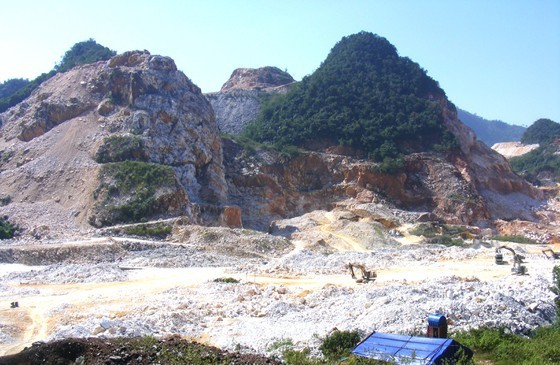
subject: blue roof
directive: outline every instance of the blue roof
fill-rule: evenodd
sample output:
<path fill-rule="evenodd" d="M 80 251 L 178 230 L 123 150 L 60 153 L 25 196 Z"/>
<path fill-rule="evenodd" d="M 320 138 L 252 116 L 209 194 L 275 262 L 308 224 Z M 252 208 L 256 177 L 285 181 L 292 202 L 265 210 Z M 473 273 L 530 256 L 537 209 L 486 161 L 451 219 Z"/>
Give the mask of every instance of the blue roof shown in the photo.
<path fill-rule="evenodd" d="M 387 361 L 393 361 L 398 364 L 401 361 L 407 364 L 416 365 L 439 365 L 443 359 L 453 360 L 453 355 L 460 349 L 463 349 L 467 356 L 472 356 L 472 351 L 458 343 L 452 339 L 419 337 L 405 335 L 389 334 L 374 332 L 368 337 L 355 347 L 352 353 L 359 356 Z"/>

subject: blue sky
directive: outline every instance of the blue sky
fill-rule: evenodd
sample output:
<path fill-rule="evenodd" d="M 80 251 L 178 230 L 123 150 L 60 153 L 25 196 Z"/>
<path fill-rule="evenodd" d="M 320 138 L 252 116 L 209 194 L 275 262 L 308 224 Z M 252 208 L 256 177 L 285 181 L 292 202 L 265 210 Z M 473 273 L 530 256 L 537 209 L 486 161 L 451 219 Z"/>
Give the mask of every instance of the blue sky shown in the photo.
<path fill-rule="evenodd" d="M 529 125 L 542 116 L 560 122 L 560 0 L 550 0 L 274 0 L 162 0 L 156 1 L 134 0 L 91 1 L 71 0 L 0 0 L 0 45 L 2 52 L 0 59 L 0 81 L 16 77 L 33 78 L 51 69 L 72 45 L 90 38 L 120 53 L 128 50 L 146 49 L 153 53 L 172 57 L 179 68 L 205 92 L 218 91 L 236 67 L 276 66 L 289 72 L 297 80 L 313 72 L 326 57 L 331 48 L 344 36 L 364 30 L 383 36 L 396 46 L 401 56 L 406 56 L 421 65 L 440 85 L 457 106 L 488 119 L 500 119 L 509 123 Z"/>

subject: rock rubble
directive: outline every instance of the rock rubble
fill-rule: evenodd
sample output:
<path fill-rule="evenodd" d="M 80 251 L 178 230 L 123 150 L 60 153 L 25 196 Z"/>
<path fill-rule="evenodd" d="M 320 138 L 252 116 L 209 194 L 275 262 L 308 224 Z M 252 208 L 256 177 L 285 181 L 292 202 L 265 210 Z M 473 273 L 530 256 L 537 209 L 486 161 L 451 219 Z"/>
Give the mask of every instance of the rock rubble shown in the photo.
<path fill-rule="evenodd" d="M 54 264 L 38 270 L 0 275 L 0 286 L 14 288 L 19 284 L 23 288 L 35 284 L 135 282 L 143 271 L 152 268 L 200 267 L 200 273 L 213 267 L 226 269 L 226 274 L 238 278 L 239 283 L 227 283 L 208 280 L 195 285 L 176 285 L 138 300 L 133 292 L 122 298 L 123 305 L 93 305 L 88 308 L 79 308 L 71 302 L 52 309 L 51 314 L 62 318 L 46 340 L 88 336 L 105 337 L 179 334 L 184 337 L 202 339 L 224 349 L 249 351 L 264 354 L 274 354 L 274 344 L 289 338 L 297 348 L 309 347 L 317 354 L 320 339 L 334 328 L 360 331 L 364 334 L 373 331 L 415 334 L 425 333 L 427 315 L 434 312 L 446 315 L 452 332 L 487 326 L 504 328 L 515 333 L 527 333 L 534 328 L 552 323 L 554 317 L 553 294 L 550 290 L 552 262 L 517 245 L 516 251 L 525 254 L 530 275 L 518 276 L 509 274 L 509 267 L 493 265 L 493 249 L 481 246 L 448 248 L 437 245 L 381 246 L 366 252 L 338 252 L 329 254 L 298 248 L 280 257 L 246 258 L 207 251 L 196 245 L 156 243 L 133 246 L 136 250 L 127 251 L 117 263 Z M 343 269 L 346 262 L 360 262 L 378 272 L 378 280 L 373 283 L 357 285 Z M 443 271 L 460 265 L 463 271 Z M 36 295 L 45 295 L 46 291 L 39 286 Z M 483 270 L 476 266 L 469 270 L 470 265 L 482 264 Z M 0 338 L 0 342 L 8 342 L 10 338 Z M 121 270 L 127 267 L 141 270 Z M 22 292 L 18 295 L 34 295 Z"/>

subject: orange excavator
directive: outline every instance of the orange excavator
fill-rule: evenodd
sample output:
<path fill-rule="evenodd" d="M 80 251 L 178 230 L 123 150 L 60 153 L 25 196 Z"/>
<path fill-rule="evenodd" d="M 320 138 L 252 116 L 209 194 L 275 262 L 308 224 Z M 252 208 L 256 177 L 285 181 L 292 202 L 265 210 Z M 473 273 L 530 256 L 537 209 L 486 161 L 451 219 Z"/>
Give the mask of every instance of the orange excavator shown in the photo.
<path fill-rule="evenodd" d="M 345 266 L 350 272 L 352 278 L 356 280 L 357 283 L 366 283 L 376 281 L 374 280 L 378 277 L 375 271 L 368 271 L 363 264 L 349 263 Z M 357 277 L 356 273 L 354 269 L 359 269 L 360 271 L 361 277 Z"/>

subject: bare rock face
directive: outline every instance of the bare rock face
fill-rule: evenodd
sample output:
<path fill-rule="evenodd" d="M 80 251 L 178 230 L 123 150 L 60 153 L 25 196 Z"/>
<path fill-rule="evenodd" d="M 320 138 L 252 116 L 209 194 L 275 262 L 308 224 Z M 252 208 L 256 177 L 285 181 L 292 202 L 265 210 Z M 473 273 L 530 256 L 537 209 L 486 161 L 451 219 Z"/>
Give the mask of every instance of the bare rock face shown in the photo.
<path fill-rule="evenodd" d="M 235 135 L 239 135 L 243 130 L 247 124 L 256 119 L 259 113 L 262 99 L 268 92 L 261 90 L 234 90 L 227 92 L 209 93 L 205 95 L 211 104 L 216 116 L 216 121 L 221 132 Z"/>
<path fill-rule="evenodd" d="M 276 67 L 266 66 L 268 67 L 256 68 L 239 68 L 234 70 L 230 78 L 222 87 L 220 91 L 223 92 L 228 92 L 234 90 L 259 90 L 273 88 L 289 84 L 295 81 L 292 76 Z"/>
<path fill-rule="evenodd" d="M 461 174 L 453 164 L 433 154 L 425 153 L 414 154 L 407 157 L 405 172 L 393 175 L 374 172 L 375 163 L 337 154 L 315 152 L 303 153 L 290 159 L 269 151 L 258 151 L 254 154 L 250 154 L 232 141 L 224 140 L 226 172 L 230 195 L 230 202 L 243 207 L 243 222 L 248 227 L 266 229 L 272 221 L 299 216 L 317 210 L 330 211 L 334 209 L 348 211 L 362 219 L 379 222 L 388 229 L 407 222 L 416 222 L 424 216 L 454 224 L 487 224 L 490 217 L 490 212 L 473 186 L 462 178 Z M 398 214 L 386 213 L 399 210 Z M 404 213 L 410 210 L 417 213 Z"/>
<path fill-rule="evenodd" d="M 461 153 L 449 158 L 460 172 L 464 180 L 470 182 L 486 203 L 493 219 L 516 219 L 533 220 L 537 219 L 533 212 L 534 208 L 538 206 L 543 198 L 542 192 L 513 172 L 510 165 L 505 158 L 478 140 L 472 130 L 458 120 L 456 110 L 446 99 L 440 99 L 444 117 L 444 122 L 448 128 L 455 136 L 459 143 Z"/>
<path fill-rule="evenodd" d="M 264 67 L 255 69 L 242 68 L 234 70 L 230 78 L 223 86 L 220 92 L 204 94 L 211 104 L 216 116 L 216 121 L 221 132 L 236 135 L 240 134 L 246 125 L 255 120 L 259 113 L 262 100 L 267 94 L 274 93 L 286 93 L 290 84 L 294 83 L 294 79 L 287 73 L 275 67 Z"/>
<path fill-rule="evenodd" d="M 538 219 L 533 210 L 541 203 L 542 193 L 513 172 L 505 158 L 478 141 L 474 133 L 457 119 L 455 108 L 444 98 L 441 102 L 445 122 L 450 131 L 456 136 L 460 149 L 448 156 L 434 153 L 415 153 L 407 156 L 404 171 L 391 175 L 375 172 L 375 163 L 359 159 L 344 149 L 331 147 L 317 152 L 302 153 L 291 159 L 270 151 L 261 150 L 254 152 L 246 151 L 232 141 L 224 140 L 226 175 L 231 202 L 243 208 L 243 221 L 246 226 L 264 229 L 273 221 L 299 216 L 317 210 L 329 211 L 336 209 L 349 211 L 363 219 L 373 220 L 391 228 L 405 222 L 415 222 L 426 217 L 452 224 L 491 226 L 495 219 L 521 219 L 533 221 Z M 396 214 L 378 214 L 380 204 L 400 212 Z M 402 214 L 406 211 L 420 214 Z"/>
<path fill-rule="evenodd" d="M 60 216 L 60 225 L 85 224 L 89 210 L 107 206 L 125 206 L 130 196 L 115 196 L 114 192 L 106 195 L 93 193 L 116 179 L 105 176 L 103 181 L 97 179 L 102 165 L 123 163 L 127 159 L 139 163 L 161 165 L 171 169 L 177 184 L 169 182 L 166 192 L 154 193 L 156 213 L 168 211 L 166 203 L 174 214 L 190 214 L 192 203 L 221 205 L 227 198 L 227 187 L 224 177 L 221 143 L 212 108 L 197 86 L 178 70 L 171 58 L 153 55 L 147 52 L 134 51 L 119 55 L 108 61 L 77 67 L 67 72 L 58 74 L 41 85 L 29 98 L 0 115 L 0 184 L 12 203 L 1 208 L 23 227 L 34 224 L 33 217 L 40 201 L 48 203 L 51 214 Z M 98 201 L 95 196 L 110 196 L 109 201 Z M 54 224 L 52 215 L 49 220 Z"/>

